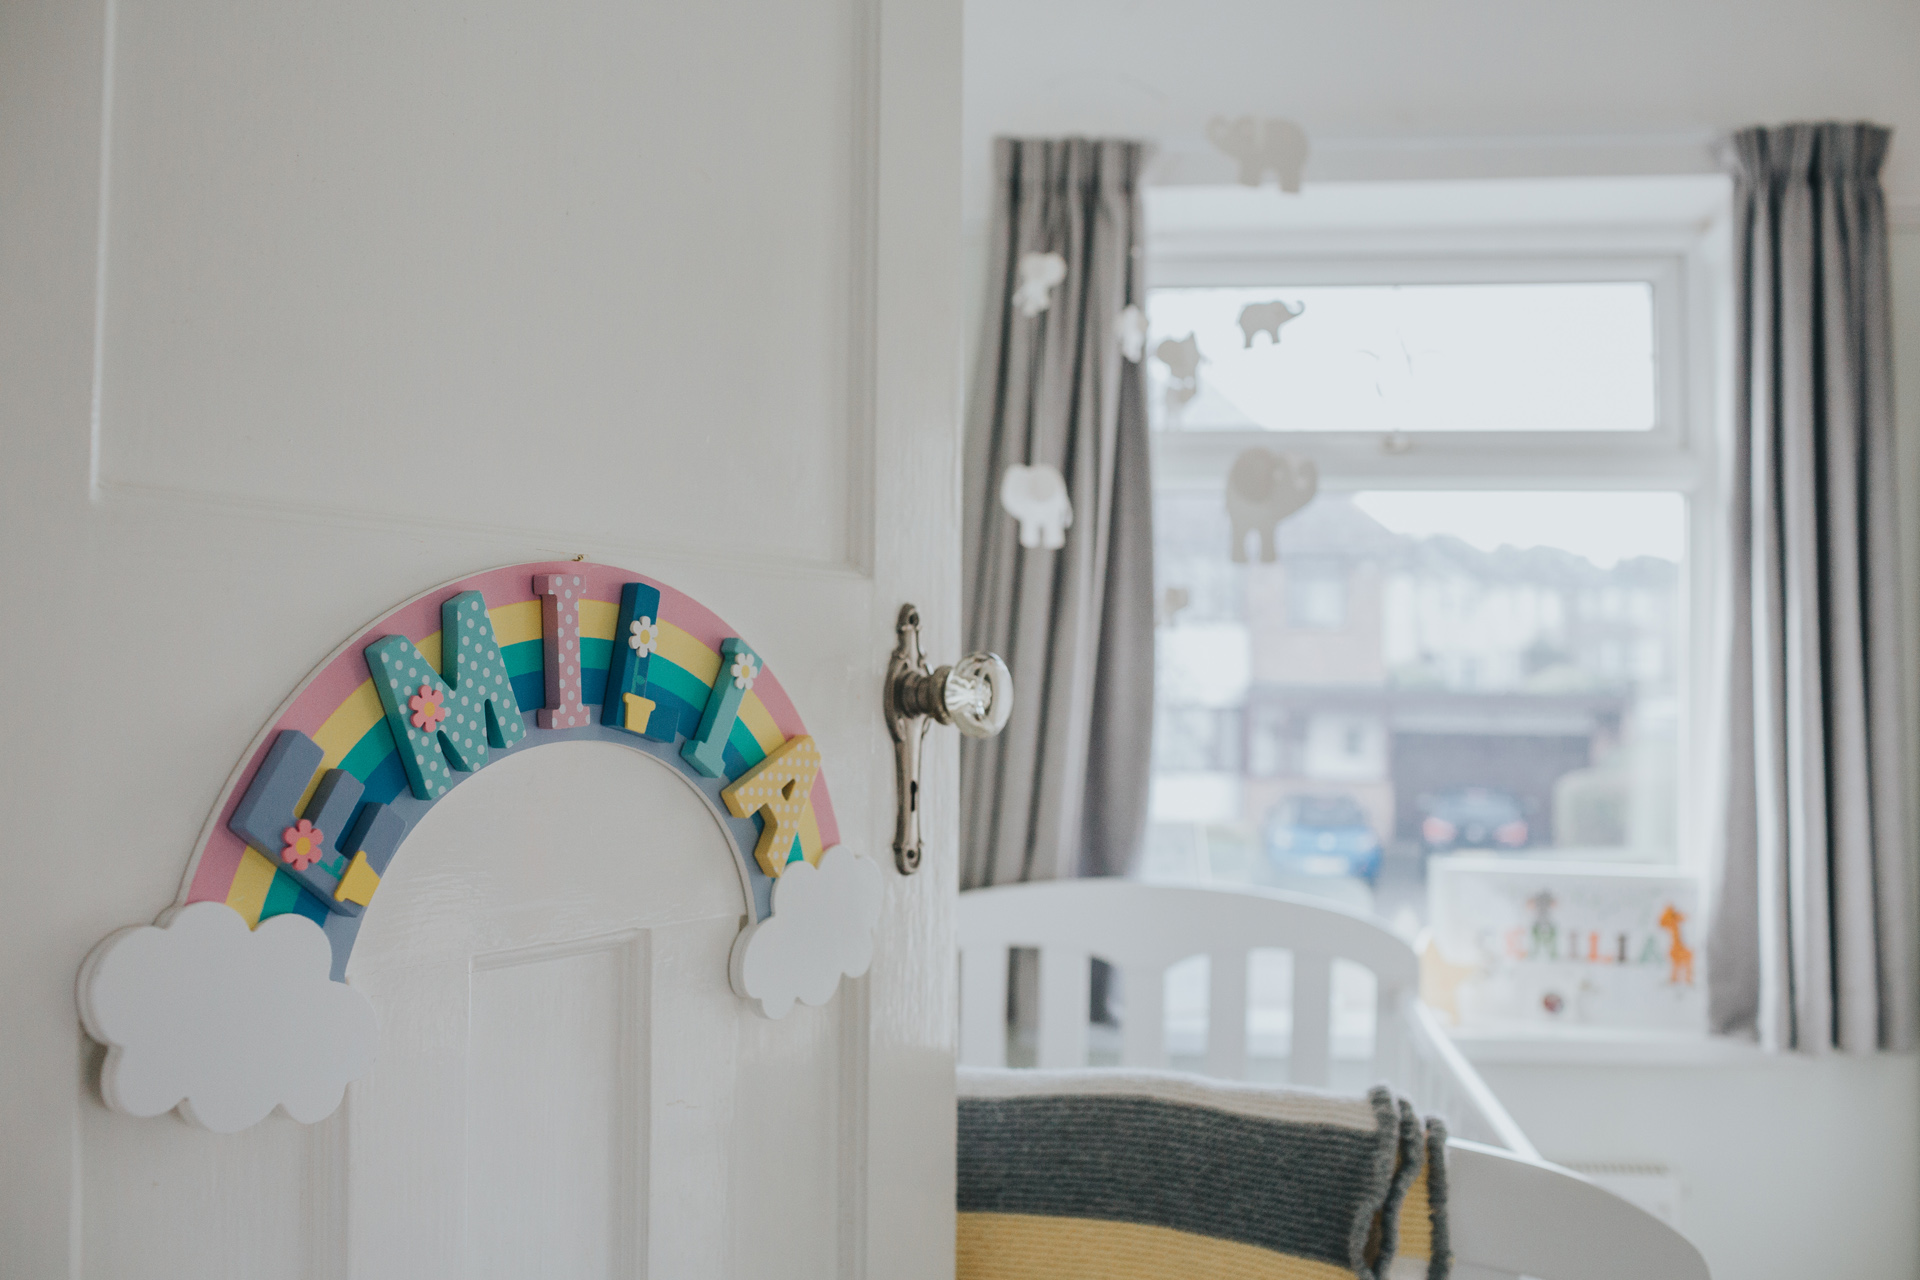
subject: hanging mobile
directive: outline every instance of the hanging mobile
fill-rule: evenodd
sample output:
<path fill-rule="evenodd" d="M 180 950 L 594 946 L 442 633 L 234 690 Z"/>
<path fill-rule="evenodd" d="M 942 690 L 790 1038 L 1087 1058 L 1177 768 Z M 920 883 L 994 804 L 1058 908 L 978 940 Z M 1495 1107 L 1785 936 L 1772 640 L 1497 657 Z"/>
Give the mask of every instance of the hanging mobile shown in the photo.
<path fill-rule="evenodd" d="M 1019 522 L 1021 546 L 1028 548 L 1061 549 L 1065 544 L 1065 532 L 1073 522 L 1073 511 L 1064 479 L 1058 469 L 1045 463 L 1030 465 L 1011 464 L 1003 475 L 999 496 L 1003 508 Z"/>
<path fill-rule="evenodd" d="M 1236 563 L 1247 562 L 1246 544 L 1249 533 L 1258 536 L 1261 562 L 1271 563 L 1276 560 L 1275 530 L 1278 524 L 1304 507 L 1317 492 L 1317 469 L 1312 460 L 1273 453 L 1255 446 L 1238 454 L 1228 474 L 1224 502 L 1231 522 L 1231 560 Z"/>

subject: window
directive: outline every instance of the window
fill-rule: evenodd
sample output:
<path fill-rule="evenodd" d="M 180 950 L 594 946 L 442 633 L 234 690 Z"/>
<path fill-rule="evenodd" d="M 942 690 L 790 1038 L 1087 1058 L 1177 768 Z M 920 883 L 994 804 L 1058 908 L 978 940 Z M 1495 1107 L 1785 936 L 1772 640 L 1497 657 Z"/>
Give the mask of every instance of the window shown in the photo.
<path fill-rule="evenodd" d="M 1352 570 L 1346 560 L 1330 557 L 1297 556 L 1289 559 L 1284 575 L 1287 625 L 1293 629 L 1338 631 L 1345 626 L 1348 579 Z"/>
<path fill-rule="evenodd" d="M 1262 429 L 1358 432 L 1517 431 L 1646 431 L 1655 427 L 1653 288 L 1645 280 L 1546 283 L 1362 284 L 1254 288 L 1214 287 L 1156 289 L 1151 312 L 1157 340 L 1173 342 L 1169 357 L 1152 362 L 1164 428 L 1185 430 Z M 1197 352 L 1204 367 L 1186 373 L 1188 351 Z"/>
<path fill-rule="evenodd" d="M 1596 232 L 1573 184 L 1559 217 L 1519 230 L 1489 207 L 1487 225 L 1333 227 L 1224 227 L 1186 190 L 1156 209 L 1148 301 L 1150 414 L 1154 425 L 1156 573 L 1162 599 L 1148 876 L 1204 875 L 1334 893 L 1407 923 L 1424 915 L 1424 858 L 1459 851 L 1691 867 L 1694 705 L 1705 689 L 1699 649 L 1719 518 L 1711 487 L 1713 275 L 1726 230 L 1713 214 L 1721 189 L 1661 187 L 1638 215 L 1629 200 L 1604 202 L 1619 224 Z M 1272 561 L 1234 562 L 1224 477 L 1245 450 L 1258 447 L 1318 469 L 1317 493 L 1279 522 Z M 1417 210 L 1412 183 L 1380 197 Z"/>

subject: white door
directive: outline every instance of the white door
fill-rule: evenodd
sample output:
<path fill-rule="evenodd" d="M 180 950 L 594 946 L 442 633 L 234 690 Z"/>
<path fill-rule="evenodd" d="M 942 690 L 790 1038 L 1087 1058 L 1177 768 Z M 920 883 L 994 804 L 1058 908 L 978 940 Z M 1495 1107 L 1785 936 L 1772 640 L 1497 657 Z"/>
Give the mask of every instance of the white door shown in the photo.
<path fill-rule="evenodd" d="M 842 1192 L 839 1121 L 844 1107 L 839 1018 L 800 1015 L 769 1022 L 729 991 L 726 965 L 744 911 L 734 848 L 695 793 L 653 758 L 596 742 L 564 742 L 504 758 L 434 807 L 403 846 L 404 870 L 382 889 L 355 948 L 349 977 L 380 1009 L 384 1037 L 377 1069 L 355 1087 L 345 1115 L 345 1222 L 354 1275 L 408 1277 L 835 1275 L 841 1242 L 833 1231 Z M 590 806 L 570 802 L 584 793 L 607 798 Z"/>
<path fill-rule="evenodd" d="M 0 593 L 12 683 L 0 717 L 0 1275 L 34 1277 L 934 1276 L 952 1273 L 952 746 L 929 751 L 927 864 L 910 879 L 891 867 L 892 774 L 878 690 L 900 603 L 920 604 L 935 657 L 958 646 L 956 434 L 959 4 L 824 0 L 734 6 L 639 3 L 116 0 L 0 7 Z M 844 843 L 882 864 L 886 894 L 870 973 L 773 1022 L 728 990 L 726 954 L 747 910 L 730 842 L 687 784 L 643 754 L 596 742 L 564 742 L 498 760 L 428 812 L 383 881 L 347 974 L 381 1016 L 381 1056 L 331 1119 L 305 1127 L 280 1114 L 234 1136 L 109 1111 L 97 1093 L 101 1052 L 78 1029 L 74 976 L 93 943 L 172 904 L 201 826 L 249 742 L 303 675 L 368 622 L 428 586 L 494 565 L 576 556 L 637 570 L 701 600 L 753 642 L 819 741 Z"/>

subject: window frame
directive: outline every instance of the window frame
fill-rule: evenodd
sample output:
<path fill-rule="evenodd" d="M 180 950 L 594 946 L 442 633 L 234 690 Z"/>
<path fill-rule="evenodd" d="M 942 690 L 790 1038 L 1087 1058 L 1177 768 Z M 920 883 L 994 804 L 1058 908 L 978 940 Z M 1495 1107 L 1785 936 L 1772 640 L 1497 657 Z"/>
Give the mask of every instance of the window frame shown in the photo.
<path fill-rule="evenodd" d="M 1611 221 L 1601 225 L 1515 226 L 1491 216 L 1480 226 L 1337 228 L 1148 229 L 1148 288 L 1646 281 L 1653 291 L 1656 422 L 1646 431 L 1371 432 L 1155 429 L 1151 444 L 1155 490 L 1217 491 L 1234 458 L 1246 448 L 1262 445 L 1315 461 L 1324 491 L 1410 490 L 1658 491 L 1679 493 L 1686 504 L 1687 542 L 1680 570 L 1685 603 L 1680 624 L 1679 824 L 1673 862 L 1646 863 L 1648 869 L 1705 875 L 1717 808 L 1711 800 L 1722 753 L 1713 718 L 1722 702 L 1717 657 L 1726 536 L 1721 459 L 1731 431 L 1731 194 L 1723 189 L 1703 217 L 1698 203 L 1680 215 L 1657 198 L 1636 218 L 1631 202 L 1602 202 Z"/>

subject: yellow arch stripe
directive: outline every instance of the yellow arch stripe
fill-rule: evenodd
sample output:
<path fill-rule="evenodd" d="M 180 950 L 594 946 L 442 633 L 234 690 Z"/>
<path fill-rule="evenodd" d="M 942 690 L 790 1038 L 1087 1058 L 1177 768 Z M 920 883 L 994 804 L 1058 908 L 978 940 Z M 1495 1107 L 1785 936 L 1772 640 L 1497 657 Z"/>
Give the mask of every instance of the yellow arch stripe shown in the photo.
<path fill-rule="evenodd" d="M 718 676 L 720 668 L 719 657 L 717 653 L 670 622 L 662 626 L 656 651 L 703 683 L 711 685 Z"/>
<path fill-rule="evenodd" d="M 360 684 L 323 723 L 313 736 L 323 750 L 322 769 L 335 767 L 373 726 L 383 718 L 384 710 L 369 678 Z"/>
<path fill-rule="evenodd" d="M 589 599 L 582 599 L 579 604 L 580 633 L 584 637 L 590 637 L 611 641 L 614 637 L 618 619 L 619 603 Z"/>
<path fill-rule="evenodd" d="M 539 599 L 531 599 L 489 610 L 489 614 L 500 646 L 505 646 L 530 640 L 537 640 L 543 638 L 543 626 Z M 587 620 L 586 605 L 593 602 L 582 601 L 582 619 L 583 633 Z"/>
<path fill-rule="evenodd" d="M 244 918 L 250 928 L 257 926 L 263 906 L 276 874 L 276 869 L 271 860 L 250 847 L 245 846 L 225 903 Z"/>
<path fill-rule="evenodd" d="M 824 851 L 822 847 L 822 839 L 813 805 L 809 802 L 802 814 L 800 825 L 800 841 L 803 855 L 809 863 L 817 865 Z"/>
<path fill-rule="evenodd" d="M 739 717 L 753 735 L 764 752 L 769 753 L 786 741 L 764 705 L 750 689 L 741 703 Z"/>

